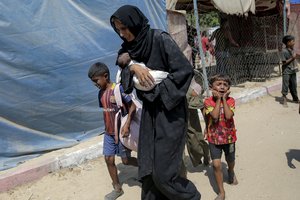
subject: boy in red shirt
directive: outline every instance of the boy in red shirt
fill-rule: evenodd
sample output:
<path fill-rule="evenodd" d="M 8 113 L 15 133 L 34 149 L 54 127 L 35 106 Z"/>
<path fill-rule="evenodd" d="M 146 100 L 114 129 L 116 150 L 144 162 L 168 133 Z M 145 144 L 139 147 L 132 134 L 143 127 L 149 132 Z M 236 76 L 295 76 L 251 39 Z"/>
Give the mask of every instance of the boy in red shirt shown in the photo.
<path fill-rule="evenodd" d="M 212 96 L 204 100 L 204 110 L 205 118 L 207 129 L 207 139 L 209 143 L 209 147 L 214 171 L 215 176 L 219 191 L 219 193 L 215 200 L 225 200 L 225 193 L 223 185 L 223 179 L 222 166 L 221 161 L 222 151 L 224 151 L 226 161 L 228 165 L 228 179 L 229 184 L 235 185 L 238 183 L 234 172 L 235 158 L 235 153 L 236 131 L 233 117 L 235 109 L 235 100 L 231 97 L 229 97 L 230 91 L 230 85 L 231 83 L 229 78 L 227 75 L 217 74 L 210 78 L 210 85 L 212 92 Z"/>

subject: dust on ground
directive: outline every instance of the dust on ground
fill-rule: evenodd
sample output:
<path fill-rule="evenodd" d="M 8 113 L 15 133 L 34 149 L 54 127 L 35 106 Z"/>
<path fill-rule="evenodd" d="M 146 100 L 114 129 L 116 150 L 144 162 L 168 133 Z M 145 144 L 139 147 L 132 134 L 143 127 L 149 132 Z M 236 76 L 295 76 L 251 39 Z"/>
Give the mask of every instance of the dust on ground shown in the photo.
<path fill-rule="evenodd" d="M 248 103 L 237 106 L 235 116 L 238 140 L 236 144 L 236 165 L 235 169 L 239 184 L 236 186 L 232 186 L 226 183 L 226 163 L 223 157 L 224 184 L 227 200 L 269 200 L 273 199 L 278 200 L 286 199 L 291 200 L 300 200 L 300 116 L 298 112 L 299 105 L 291 102 L 288 103 L 288 108 L 284 108 L 280 103 L 280 91 L 255 99 Z M 0 194 L 0 200 L 102 200 L 106 194 L 112 190 L 111 181 L 107 171 L 103 156 L 73 168 L 62 169 L 33 182 L 17 187 L 7 192 Z M 214 180 L 212 167 L 199 166 L 194 168 L 186 155 L 185 160 L 187 165 L 188 173 L 188 177 L 196 186 L 202 195 L 202 200 L 213 200 L 216 196 L 216 184 Z M 141 185 L 137 180 L 137 168 L 122 165 L 120 159 L 115 160 L 119 171 L 119 176 L 122 183 L 125 194 L 118 199 L 122 200 L 135 200 L 140 199 Z"/>

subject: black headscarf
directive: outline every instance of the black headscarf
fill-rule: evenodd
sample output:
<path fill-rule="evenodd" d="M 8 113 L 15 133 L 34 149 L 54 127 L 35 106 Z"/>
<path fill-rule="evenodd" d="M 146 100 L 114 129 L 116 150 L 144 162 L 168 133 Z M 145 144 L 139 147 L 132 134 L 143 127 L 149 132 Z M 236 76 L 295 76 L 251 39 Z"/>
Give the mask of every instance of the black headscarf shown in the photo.
<path fill-rule="evenodd" d="M 122 22 L 122 24 L 126 26 L 129 30 L 135 37 L 134 41 L 129 42 L 125 39 L 121 37 L 123 41 L 122 48 L 119 52 L 119 54 L 124 52 L 128 52 L 131 58 L 140 62 L 147 63 L 151 50 L 152 46 L 153 32 L 148 23 L 148 19 L 145 16 L 140 10 L 140 9 L 134 6 L 130 5 L 124 5 L 117 10 L 110 18 L 111 25 L 114 29 L 116 33 L 120 36 L 112 20 L 116 18 Z"/>

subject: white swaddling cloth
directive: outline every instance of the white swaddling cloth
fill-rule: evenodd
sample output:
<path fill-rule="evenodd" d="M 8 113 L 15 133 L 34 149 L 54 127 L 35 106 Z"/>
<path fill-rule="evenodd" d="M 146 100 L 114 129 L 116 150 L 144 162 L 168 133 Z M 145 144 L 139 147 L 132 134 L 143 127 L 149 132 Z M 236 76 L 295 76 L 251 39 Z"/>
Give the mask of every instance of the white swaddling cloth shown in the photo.
<path fill-rule="evenodd" d="M 145 87 L 141 85 L 135 74 L 133 77 L 134 87 L 139 90 L 144 91 L 149 91 L 151 90 L 164 79 L 166 78 L 169 73 L 167 72 L 162 71 L 158 70 L 153 70 L 149 69 L 149 73 L 150 73 L 154 80 L 154 84 L 150 87 Z M 140 65 L 142 67 L 147 68 L 144 63 L 140 63 L 132 60 L 129 64 L 129 65 L 136 64 Z M 119 83 L 121 79 L 120 74 L 122 69 L 119 69 L 117 73 L 116 82 Z"/>

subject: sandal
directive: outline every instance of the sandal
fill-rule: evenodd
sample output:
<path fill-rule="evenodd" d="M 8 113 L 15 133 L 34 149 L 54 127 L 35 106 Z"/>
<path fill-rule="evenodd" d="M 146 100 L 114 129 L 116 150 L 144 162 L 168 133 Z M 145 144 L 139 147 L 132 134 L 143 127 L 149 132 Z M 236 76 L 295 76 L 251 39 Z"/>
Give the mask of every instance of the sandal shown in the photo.
<path fill-rule="evenodd" d="M 225 200 L 225 195 L 224 197 L 220 194 L 213 200 Z"/>
<path fill-rule="evenodd" d="M 121 188 L 121 190 L 118 190 L 114 189 L 111 193 L 107 194 L 104 199 L 107 200 L 116 200 L 116 199 L 124 194 L 124 192 Z"/>

